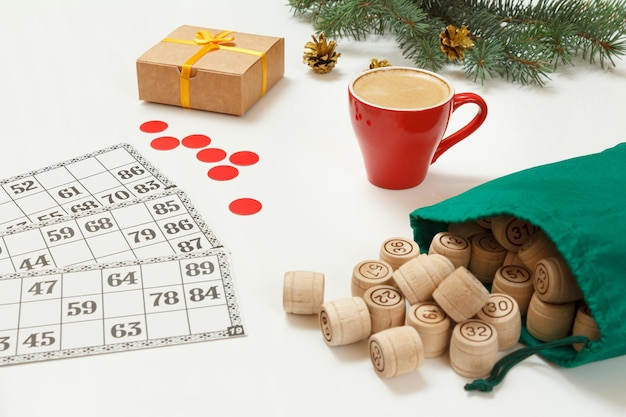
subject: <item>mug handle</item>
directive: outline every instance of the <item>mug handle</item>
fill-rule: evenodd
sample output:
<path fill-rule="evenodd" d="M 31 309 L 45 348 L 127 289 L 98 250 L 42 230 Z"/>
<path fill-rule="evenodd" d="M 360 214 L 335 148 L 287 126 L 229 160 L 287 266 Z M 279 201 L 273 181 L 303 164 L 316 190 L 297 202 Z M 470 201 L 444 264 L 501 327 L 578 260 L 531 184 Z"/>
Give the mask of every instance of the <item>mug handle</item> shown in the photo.
<path fill-rule="evenodd" d="M 455 94 L 452 99 L 452 113 L 458 108 L 465 104 L 472 103 L 477 104 L 479 108 L 477 113 L 469 123 L 454 133 L 443 139 L 439 144 L 432 159 L 431 164 L 435 162 L 443 153 L 478 129 L 483 123 L 487 115 L 487 105 L 483 98 L 474 93 L 466 92 Z"/>

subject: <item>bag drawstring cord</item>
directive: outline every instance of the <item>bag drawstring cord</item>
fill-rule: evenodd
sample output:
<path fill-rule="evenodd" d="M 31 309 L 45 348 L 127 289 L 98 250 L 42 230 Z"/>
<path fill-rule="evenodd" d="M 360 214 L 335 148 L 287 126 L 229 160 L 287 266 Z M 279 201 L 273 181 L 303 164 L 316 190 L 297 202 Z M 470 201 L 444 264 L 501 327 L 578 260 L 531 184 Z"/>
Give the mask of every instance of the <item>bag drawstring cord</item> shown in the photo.
<path fill-rule="evenodd" d="M 579 343 L 587 344 L 591 341 L 588 337 L 580 335 L 567 337 L 535 346 L 529 346 L 519 349 L 508 354 L 496 362 L 491 372 L 490 376 L 484 379 L 478 379 L 465 385 L 465 391 L 471 391 L 475 390 L 483 392 L 489 392 L 502 381 L 510 369 L 525 359 L 535 354 L 548 349 Z"/>

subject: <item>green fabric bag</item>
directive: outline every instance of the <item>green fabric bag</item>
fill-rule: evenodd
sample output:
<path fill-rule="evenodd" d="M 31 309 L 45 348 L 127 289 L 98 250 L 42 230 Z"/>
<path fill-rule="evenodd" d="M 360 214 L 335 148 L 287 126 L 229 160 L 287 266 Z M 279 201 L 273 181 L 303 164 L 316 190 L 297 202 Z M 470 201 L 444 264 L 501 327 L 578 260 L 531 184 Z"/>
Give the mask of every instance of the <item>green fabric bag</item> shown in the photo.
<path fill-rule="evenodd" d="M 572 341 L 546 344 L 535 339 L 523 328 L 521 342 L 530 347 L 527 352 L 518 354 L 518 358 L 506 358 L 494 369 L 494 373 L 503 371 L 496 368 L 510 368 L 514 363 L 535 352 L 562 367 L 572 367 L 626 354 L 626 142 L 599 153 L 578 157 L 521 171 L 488 182 L 434 205 L 415 210 L 409 216 L 416 243 L 425 251 L 436 233 L 447 229 L 448 224 L 507 214 L 528 221 L 542 229 L 552 240 L 568 264 L 577 281 L 601 334 L 600 340 L 589 342 L 579 353 L 571 347 Z"/>

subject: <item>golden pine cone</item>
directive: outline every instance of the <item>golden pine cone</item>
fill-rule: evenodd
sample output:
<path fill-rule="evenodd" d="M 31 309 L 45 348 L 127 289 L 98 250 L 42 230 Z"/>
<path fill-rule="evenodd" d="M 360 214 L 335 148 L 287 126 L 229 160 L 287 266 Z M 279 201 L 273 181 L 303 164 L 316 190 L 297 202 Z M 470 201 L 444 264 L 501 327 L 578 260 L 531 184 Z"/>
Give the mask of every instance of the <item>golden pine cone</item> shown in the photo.
<path fill-rule="evenodd" d="M 464 51 L 474 46 L 474 44 L 470 38 L 470 33 L 464 24 L 461 28 L 457 28 L 453 25 L 448 25 L 444 31 L 440 35 L 440 48 L 443 53 L 447 55 L 448 59 L 462 61 L 464 58 Z"/>
<path fill-rule="evenodd" d="M 334 41 L 327 41 L 327 40 L 322 32 L 317 39 L 313 34 L 312 36 L 313 42 L 307 42 L 304 50 L 303 61 L 317 73 L 321 74 L 330 72 L 334 67 L 341 54 L 336 52 L 335 49 L 337 45 Z"/>
<path fill-rule="evenodd" d="M 369 69 L 391 66 L 391 64 L 385 59 L 379 61 L 378 59 L 374 58 L 372 58 L 370 62 Z"/>

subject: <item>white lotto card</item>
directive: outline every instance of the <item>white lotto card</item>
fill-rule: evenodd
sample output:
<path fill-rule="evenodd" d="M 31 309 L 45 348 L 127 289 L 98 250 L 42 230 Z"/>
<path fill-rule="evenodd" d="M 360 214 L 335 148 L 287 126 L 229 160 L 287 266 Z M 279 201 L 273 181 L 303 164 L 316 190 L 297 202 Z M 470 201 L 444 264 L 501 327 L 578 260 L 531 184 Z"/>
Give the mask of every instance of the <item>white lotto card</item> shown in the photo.
<path fill-rule="evenodd" d="M 0 181 L 0 229 L 40 222 L 55 218 L 146 196 L 155 193 L 160 193 L 175 186 L 128 144 L 120 144 L 44 168 Z"/>
<path fill-rule="evenodd" d="M 0 365 L 5 365 L 96 354 L 219 339 L 245 335 L 232 276 L 229 255 L 223 248 L 149 259 L 87 265 L 34 271 L 3 276 L 0 280 Z"/>
<path fill-rule="evenodd" d="M 207 250 L 223 246 L 213 232 L 198 213 L 185 193 L 177 188 L 158 194 L 152 194 L 146 197 L 61 217 L 54 217 L 47 221 L 39 223 L 32 223 L 0 232 L 0 274 L 51 268 L 166 256 Z"/>

